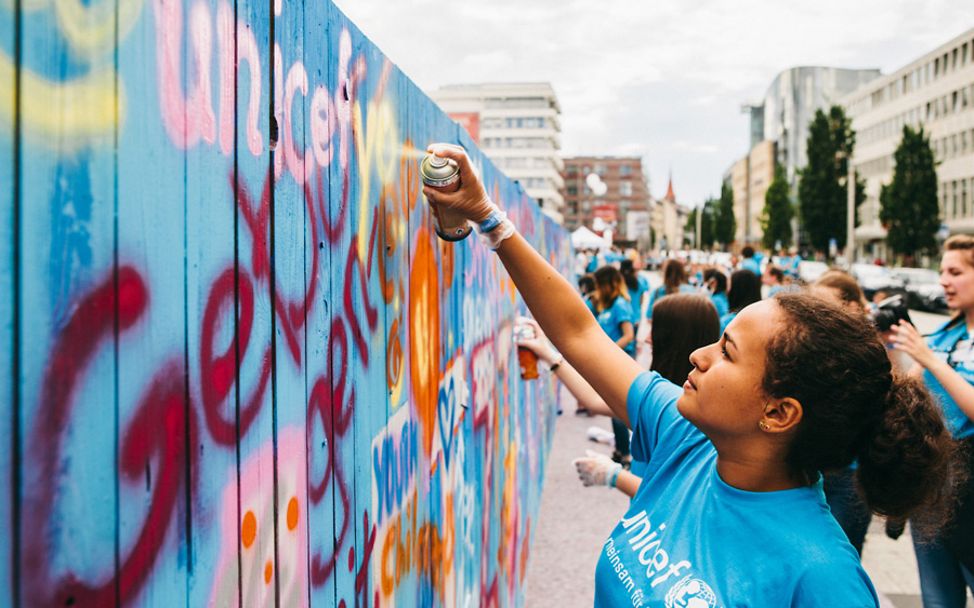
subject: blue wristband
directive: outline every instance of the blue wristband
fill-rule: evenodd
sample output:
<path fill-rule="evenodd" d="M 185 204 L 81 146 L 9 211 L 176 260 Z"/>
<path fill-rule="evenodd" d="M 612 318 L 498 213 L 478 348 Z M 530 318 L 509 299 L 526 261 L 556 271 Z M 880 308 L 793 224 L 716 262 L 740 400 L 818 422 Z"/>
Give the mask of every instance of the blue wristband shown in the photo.
<path fill-rule="evenodd" d="M 610 476 L 607 483 L 608 487 L 615 488 L 618 475 L 622 469 L 621 465 L 614 469 L 614 470 Z"/>
<path fill-rule="evenodd" d="M 495 208 L 484 221 L 477 224 L 477 229 L 479 233 L 484 234 L 489 233 L 500 225 L 507 217 L 505 212 Z"/>

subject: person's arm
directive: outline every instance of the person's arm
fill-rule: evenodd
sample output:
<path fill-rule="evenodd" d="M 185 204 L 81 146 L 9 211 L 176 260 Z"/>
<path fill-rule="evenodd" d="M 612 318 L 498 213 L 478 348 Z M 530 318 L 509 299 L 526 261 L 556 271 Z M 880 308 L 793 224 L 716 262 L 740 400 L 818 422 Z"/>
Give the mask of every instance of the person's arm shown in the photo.
<path fill-rule="evenodd" d="M 626 322 L 619 323 L 623 334 L 616 342 L 619 347 L 624 349 L 628 344 L 634 340 L 634 331 L 633 324 L 627 320 Z"/>
<path fill-rule="evenodd" d="M 556 347 L 605 400 L 616 416 L 629 425 L 626 403 L 629 389 L 637 376 L 643 371 L 638 364 L 615 344 L 600 327 L 570 283 L 563 277 L 516 231 L 512 236 L 502 241 L 496 251 L 527 306 Z M 459 147 L 436 145 L 430 147 L 430 151 L 459 163 L 461 187 L 451 194 L 427 187 L 422 191 L 431 203 L 451 208 L 475 222 L 483 222 L 496 207 L 489 199 L 466 154 Z"/>
<path fill-rule="evenodd" d="M 527 323 L 535 328 L 536 338 L 518 340 L 518 345 L 528 348 L 536 354 L 540 360 L 550 368 L 558 363 L 553 372 L 576 399 L 579 405 L 593 414 L 609 416 L 615 415 L 605 401 L 577 371 L 555 351 L 548 346 L 546 338 L 543 332 L 536 322 L 530 319 L 523 319 L 518 322 Z"/>
<path fill-rule="evenodd" d="M 614 462 L 607 455 L 590 450 L 586 450 L 586 456 L 573 460 L 580 479 L 585 487 L 598 486 L 614 487 L 631 498 L 636 494 L 643 479 L 622 468 L 621 464 Z"/>
<path fill-rule="evenodd" d="M 907 353 L 920 365 L 912 370 L 914 375 L 922 375 L 922 369 L 929 370 L 951 398 L 969 419 L 974 420 L 974 387 L 946 362 L 938 358 L 927 345 L 923 338 L 913 325 L 901 320 L 898 324 L 891 327 L 895 349 Z"/>
<path fill-rule="evenodd" d="M 619 472 L 615 482 L 615 487 L 620 491 L 632 499 L 638 490 L 642 480 L 643 479 L 624 469 Z"/>

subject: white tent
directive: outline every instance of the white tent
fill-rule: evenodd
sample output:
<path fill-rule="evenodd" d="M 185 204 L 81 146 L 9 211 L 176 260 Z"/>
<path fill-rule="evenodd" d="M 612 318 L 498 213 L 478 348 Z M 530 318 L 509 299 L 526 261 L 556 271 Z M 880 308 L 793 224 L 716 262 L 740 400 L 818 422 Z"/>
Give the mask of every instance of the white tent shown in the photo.
<path fill-rule="evenodd" d="M 606 244 L 604 239 L 583 225 L 573 232 L 571 237 L 573 246 L 577 249 L 600 249 L 604 248 Z"/>

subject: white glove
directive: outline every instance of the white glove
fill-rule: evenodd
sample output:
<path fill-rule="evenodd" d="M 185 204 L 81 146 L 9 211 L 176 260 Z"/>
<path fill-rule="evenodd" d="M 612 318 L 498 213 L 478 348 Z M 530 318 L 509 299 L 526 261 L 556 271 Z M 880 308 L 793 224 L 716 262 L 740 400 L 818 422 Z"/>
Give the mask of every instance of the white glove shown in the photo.
<path fill-rule="evenodd" d="M 622 467 L 619 463 L 614 462 L 609 456 L 586 449 L 587 457 L 577 458 L 572 461 L 584 486 L 607 486 L 614 487 L 616 478 Z"/>

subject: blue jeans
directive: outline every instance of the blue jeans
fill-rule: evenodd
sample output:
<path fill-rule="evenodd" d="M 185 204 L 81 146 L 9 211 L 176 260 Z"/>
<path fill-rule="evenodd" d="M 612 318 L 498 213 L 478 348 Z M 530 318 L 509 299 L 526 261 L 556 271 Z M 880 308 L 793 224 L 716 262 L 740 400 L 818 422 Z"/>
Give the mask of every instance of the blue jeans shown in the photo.
<path fill-rule="evenodd" d="M 943 539 L 939 537 L 923 541 L 919 540 L 916 533 L 911 530 L 918 567 L 924 608 L 964 608 L 966 604 L 967 588 L 974 592 L 974 575 L 958 562 L 954 556 L 943 544 Z"/>
<path fill-rule="evenodd" d="M 612 428 L 614 433 L 616 450 L 620 453 L 621 456 L 628 456 L 630 453 L 630 435 L 629 428 L 621 420 L 614 418 L 611 418 Z"/>

